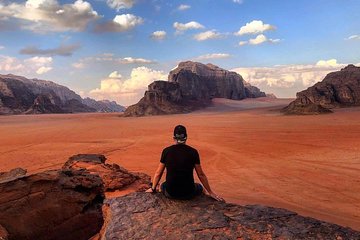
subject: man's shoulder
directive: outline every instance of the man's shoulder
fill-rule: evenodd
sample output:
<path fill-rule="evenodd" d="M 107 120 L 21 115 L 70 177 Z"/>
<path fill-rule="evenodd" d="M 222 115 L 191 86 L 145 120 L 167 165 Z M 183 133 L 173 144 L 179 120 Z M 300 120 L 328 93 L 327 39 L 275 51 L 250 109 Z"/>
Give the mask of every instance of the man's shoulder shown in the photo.
<path fill-rule="evenodd" d="M 196 151 L 198 150 L 193 147 L 189 145 L 186 145 L 186 147 L 190 150 L 194 152 L 198 152 Z"/>

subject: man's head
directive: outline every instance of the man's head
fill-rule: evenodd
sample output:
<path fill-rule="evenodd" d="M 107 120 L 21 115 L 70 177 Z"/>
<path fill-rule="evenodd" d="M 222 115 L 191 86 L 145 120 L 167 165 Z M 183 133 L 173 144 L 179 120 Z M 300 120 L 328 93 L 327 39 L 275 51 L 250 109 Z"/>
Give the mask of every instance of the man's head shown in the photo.
<path fill-rule="evenodd" d="M 185 143 L 187 139 L 187 135 L 186 128 L 182 125 L 177 125 L 174 129 L 174 138 L 173 136 L 174 140 L 175 140 L 179 143 Z"/>

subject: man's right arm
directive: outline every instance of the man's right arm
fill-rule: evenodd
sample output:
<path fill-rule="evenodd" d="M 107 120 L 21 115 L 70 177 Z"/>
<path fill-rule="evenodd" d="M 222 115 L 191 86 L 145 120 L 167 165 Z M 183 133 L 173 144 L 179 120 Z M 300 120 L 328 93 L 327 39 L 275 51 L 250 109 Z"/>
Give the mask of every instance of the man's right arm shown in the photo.
<path fill-rule="evenodd" d="M 204 187 L 207 191 L 211 197 L 218 201 L 224 201 L 224 199 L 219 196 L 212 191 L 210 186 L 206 175 L 202 169 L 200 164 L 195 164 L 195 168 L 197 175 Z"/>

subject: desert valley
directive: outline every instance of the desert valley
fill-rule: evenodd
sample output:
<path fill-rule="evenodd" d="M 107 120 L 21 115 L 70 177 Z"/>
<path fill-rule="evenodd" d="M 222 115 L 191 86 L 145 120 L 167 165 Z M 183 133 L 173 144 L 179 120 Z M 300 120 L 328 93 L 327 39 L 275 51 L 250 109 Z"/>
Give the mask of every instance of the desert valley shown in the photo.
<path fill-rule="evenodd" d="M 166 0 L 23 0 L 13 1 L 0 1 L 0 158 L 0 240 L 206 240 L 210 239 L 265 240 L 360 240 L 360 48 L 359 1 L 324 1 L 226 0 L 220 1 Z"/>

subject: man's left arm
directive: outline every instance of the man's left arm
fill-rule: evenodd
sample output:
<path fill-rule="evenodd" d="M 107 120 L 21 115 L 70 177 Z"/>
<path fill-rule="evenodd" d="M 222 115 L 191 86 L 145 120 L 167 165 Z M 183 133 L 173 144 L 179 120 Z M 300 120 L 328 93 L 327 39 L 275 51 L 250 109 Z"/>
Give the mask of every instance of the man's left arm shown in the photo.
<path fill-rule="evenodd" d="M 153 192 L 156 188 L 156 187 L 158 184 L 161 178 L 165 168 L 165 164 L 164 164 L 160 162 L 158 167 L 153 178 L 152 185 L 152 187 L 145 192 Z"/>

